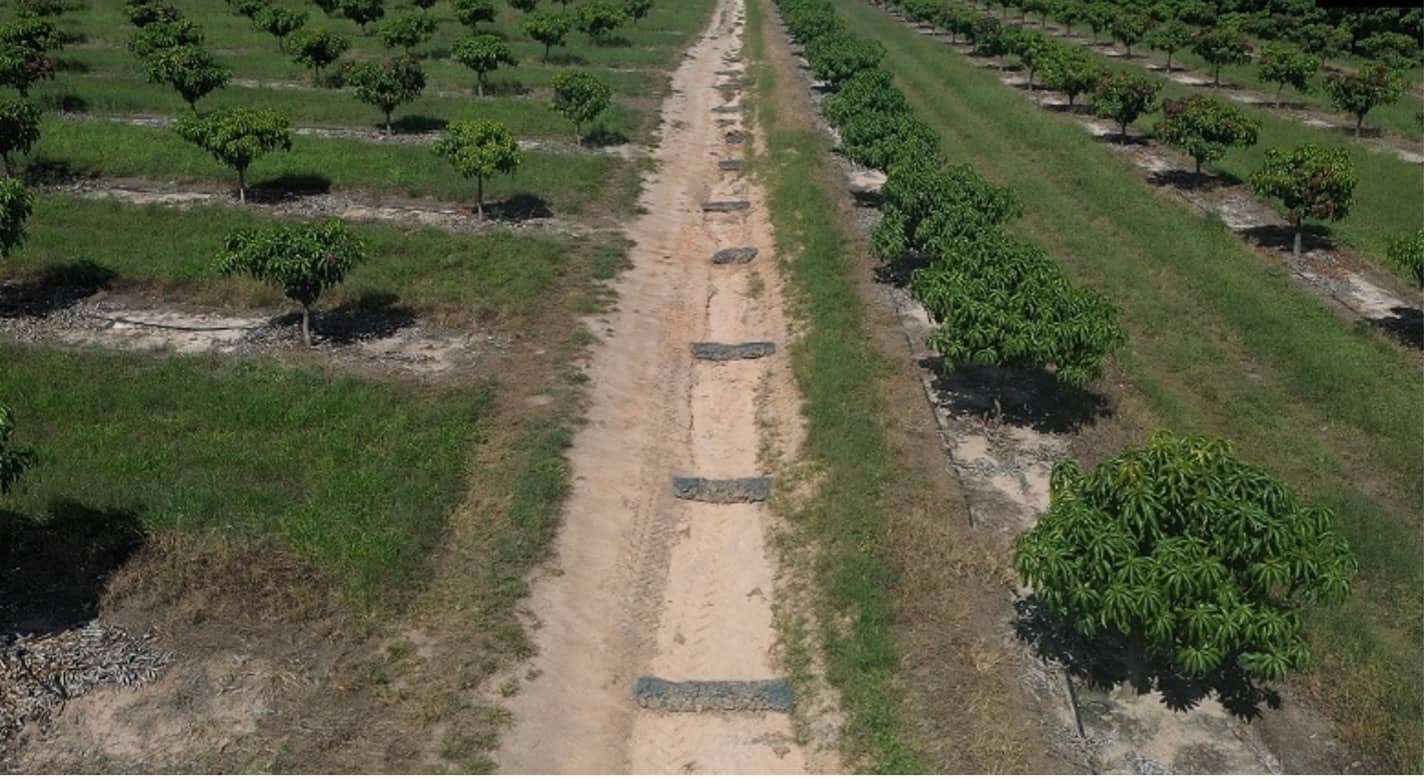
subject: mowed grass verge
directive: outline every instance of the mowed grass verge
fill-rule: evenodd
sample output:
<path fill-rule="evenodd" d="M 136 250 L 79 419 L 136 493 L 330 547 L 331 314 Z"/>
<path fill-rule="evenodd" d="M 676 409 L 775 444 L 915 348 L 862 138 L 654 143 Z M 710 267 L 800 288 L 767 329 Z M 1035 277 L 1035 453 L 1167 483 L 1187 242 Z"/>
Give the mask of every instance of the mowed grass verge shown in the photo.
<path fill-rule="evenodd" d="M 891 596 L 897 575 L 886 532 L 890 521 L 885 489 L 896 477 L 893 456 L 883 433 L 885 408 L 876 389 L 887 367 L 865 332 L 855 278 L 857 263 L 849 251 L 849 235 L 832 200 L 818 182 L 827 180 L 826 157 L 807 153 L 821 144 L 813 131 L 786 120 L 776 100 L 776 78 L 765 64 L 757 69 L 755 116 L 766 134 L 765 150 L 755 161 L 756 173 L 766 186 L 778 257 L 791 283 L 790 305 L 806 328 L 791 349 L 795 374 L 805 401 L 802 411 L 808 429 L 804 451 L 820 474 L 816 496 L 797 508 L 791 520 L 818 545 L 816 579 L 827 601 L 820 639 L 830 681 L 841 691 L 847 729 L 845 739 L 851 767 L 877 773 L 913 773 L 924 769 L 919 758 L 903 738 L 895 680 L 898 661 Z M 748 2 L 748 48 L 753 61 L 766 61 L 762 33 L 766 21 L 760 1 Z"/>
<path fill-rule="evenodd" d="M 40 195 L 24 246 L 0 265 L 0 279 L 39 279 L 48 275 L 55 280 L 131 282 L 167 289 L 181 299 L 208 304 L 245 307 L 284 304 L 280 292 L 251 280 L 220 277 L 213 260 L 232 231 L 273 225 L 279 221 L 232 205 L 179 209 L 55 195 Z M 355 223 L 352 227 L 367 245 L 368 260 L 351 272 L 343 284 L 323 296 L 322 306 L 336 306 L 374 296 L 394 296 L 393 304 L 411 307 L 420 313 L 470 322 L 515 321 L 534 314 L 559 286 L 589 282 L 579 277 L 586 260 L 623 250 L 616 240 L 576 240 L 563 236 L 494 231 L 480 234 L 453 234 L 431 228 L 408 229 Z"/>
<path fill-rule="evenodd" d="M 319 193 L 330 191 L 380 191 L 395 195 L 473 204 L 476 187 L 426 146 L 382 145 L 354 140 L 293 136 L 292 151 L 276 151 L 257 160 L 248 170 L 248 185 L 280 192 Z M 103 122 L 79 123 L 50 118 L 42 124 L 41 138 L 24 165 L 32 177 L 133 177 L 229 185 L 236 191 L 237 175 L 170 130 Z M 582 215 L 604 209 L 621 214 L 630 213 L 635 204 L 639 164 L 609 155 L 571 154 L 525 151 L 520 168 L 513 175 L 493 177 L 485 182 L 486 203 L 495 203 L 516 195 L 537 200 L 556 216 Z"/>
<path fill-rule="evenodd" d="M 41 518 L 52 503 L 75 500 L 89 507 L 133 511 L 146 529 L 219 534 L 281 543 L 331 576 L 359 604 L 373 608 L 398 604 L 430 575 L 430 555 L 447 528 L 448 516 L 463 495 L 467 466 L 493 398 L 493 386 L 424 391 L 330 375 L 311 369 L 236 359 L 166 359 L 0 345 L 0 395 L 20 415 L 16 439 L 38 451 L 41 462 L 6 500 L 6 509 Z"/>
<path fill-rule="evenodd" d="M 1350 600 L 1342 607 L 1309 611 L 1307 623 L 1317 665 L 1296 682 L 1340 725 L 1341 733 L 1387 768 L 1414 772 L 1421 765 L 1421 640 L 1422 378 L 1410 354 L 1363 328 L 1352 329 L 1275 267 L 1269 267 L 1218 221 L 1193 215 L 1152 193 L 1132 166 L 1083 133 L 1073 131 L 964 58 L 857 0 L 838 3 L 853 27 L 887 45 L 886 61 L 920 116 L 939 130 L 952 161 L 969 163 L 993 181 L 1010 186 L 1024 202 L 1026 215 L 1013 229 L 1041 243 L 1080 282 L 1102 290 L 1121 308 L 1130 343 L 1116 361 L 1158 424 L 1180 431 L 1220 434 L 1236 442 L 1240 455 L 1280 475 L 1301 494 L 1334 509 L 1363 566 Z"/>

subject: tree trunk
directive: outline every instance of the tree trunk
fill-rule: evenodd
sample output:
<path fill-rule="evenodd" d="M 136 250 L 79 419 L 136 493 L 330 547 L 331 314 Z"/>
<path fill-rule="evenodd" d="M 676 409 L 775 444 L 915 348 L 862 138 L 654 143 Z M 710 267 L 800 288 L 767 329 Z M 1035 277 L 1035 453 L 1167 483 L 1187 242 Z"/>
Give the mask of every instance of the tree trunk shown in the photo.
<path fill-rule="evenodd" d="M 1294 229 L 1293 252 L 1295 257 L 1301 256 L 1302 240 L 1302 222 L 1301 217 L 1294 217 Z"/>
<path fill-rule="evenodd" d="M 1121 130 L 1120 134 L 1121 142 L 1127 142 L 1127 122 L 1121 121 L 1120 124 Z"/>
<path fill-rule="evenodd" d="M 1166 73 L 1172 73 L 1172 52 L 1170 52 L 1167 57 L 1166 61 L 1165 70 Z"/>
<path fill-rule="evenodd" d="M 582 127 L 580 122 L 576 121 L 576 146 L 583 146 L 583 140 Z"/>
<path fill-rule="evenodd" d="M 313 346 L 313 342 L 310 325 L 310 306 L 303 303 L 302 320 L 302 332 L 305 343 L 309 348 Z"/>
<path fill-rule="evenodd" d="M 477 175 L 477 212 L 478 218 L 483 221 L 484 217 L 483 206 L 483 176 Z"/>
<path fill-rule="evenodd" d="M 484 75 L 482 74 L 478 74 L 477 79 L 477 89 L 478 97 L 483 97 Z"/>
<path fill-rule="evenodd" d="M 1364 114 L 1362 114 L 1357 116 L 1357 119 L 1354 131 L 1354 137 L 1360 138 L 1360 135 L 1364 119 Z"/>
<path fill-rule="evenodd" d="M 551 46 L 546 42 L 544 50 L 544 55 L 542 61 L 548 62 Z"/>
<path fill-rule="evenodd" d="M 1199 184 L 1202 176 L 1201 165 L 1201 159 L 1195 157 L 1195 187 Z"/>
<path fill-rule="evenodd" d="M 1221 66 L 1216 66 L 1215 64 L 1213 71 L 1213 82 L 1212 86 L 1216 89 L 1219 87 Z"/>
<path fill-rule="evenodd" d="M 246 186 L 245 181 L 245 168 L 238 168 L 240 204 L 245 204 L 245 190 Z"/>
<path fill-rule="evenodd" d="M 8 151 L 2 155 L 5 173 L 6 177 L 14 175 L 13 174 L 10 157 Z"/>

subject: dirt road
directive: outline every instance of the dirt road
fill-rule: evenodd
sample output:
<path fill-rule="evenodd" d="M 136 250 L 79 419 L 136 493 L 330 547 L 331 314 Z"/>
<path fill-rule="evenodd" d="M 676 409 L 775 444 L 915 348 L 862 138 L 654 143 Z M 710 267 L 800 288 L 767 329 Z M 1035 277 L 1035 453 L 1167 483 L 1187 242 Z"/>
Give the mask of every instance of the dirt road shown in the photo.
<path fill-rule="evenodd" d="M 586 370 L 592 390 L 588 419 L 571 452 L 574 485 L 554 559 L 537 577 L 527 608 L 540 652 L 516 677 L 521 688 L 507 701 L 513 720 L 496 757 L 501 772 L 578 772 L 582 773 L 800 772 L 812 769 L 807 754 L 792 741 L 786 684 L 777 665 L 771 603 L 775 570 L 766 543 L 771 515 L 761 502 L 708 502 L 684 499 L 674 492 L 674 478 L 738 479 L 759 476 L 760 424 L 782 425 L 796 418 L 796 403 L 780 390 L 790 384 L 781 297 L 761 193 L 732 161 L 742 158 L 740 92 L 726 86 L 742 77 L 740 50 L 744 16 L 742 0 L 721 0 L 706 31 L 674 75 L 672 94 L 664 105 L 656 172 L 646 179 L 642 202 L 646 214 L 630 226 L 632 268 L 618 283 L 618 309 L 594 327 L 601 339 Z M 695 360 L 694 342 L 753 342 L 773 342 L 772 354 L 751 359 Z M 749 262 L 746 250 L 731 262 L 714 262 L 715 252 L 742 247 L 758 250 Z M 669 688 L 664 682 L 709 682 L 709 686 Z"/>

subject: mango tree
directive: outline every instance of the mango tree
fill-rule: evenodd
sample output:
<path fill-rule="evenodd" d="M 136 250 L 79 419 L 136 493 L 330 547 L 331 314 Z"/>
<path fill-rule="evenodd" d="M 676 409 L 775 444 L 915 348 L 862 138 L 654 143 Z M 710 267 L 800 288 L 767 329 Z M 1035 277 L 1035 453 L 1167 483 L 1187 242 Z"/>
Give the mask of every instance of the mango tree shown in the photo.
<path fill-rule="evenodd" d="M 623 6 L 615 0 L 586 0 L 576 10 L 576 27 L 589 37 L 591 41 L 597 43 L 606 39 L 608 35 L 626 22 L 627 18 Z"/>
<path fill-rule="evenodd" d="M 409 56 L 417 46 L 426 42 L 435 34 L 437 27 L 436 19 L 427 13 L 417 11 L 403 14 L 381 22 L 377 27 L 377 35 L 388 48 L 401 49 Z"/>
<path fill-rule="evenodd" d="M 911 159 L 940 160 L 939 139 L 935 131 L 923 122 L 908 113 L 893 113 L 870 111 L 856 114 L 840 128 L 843 149 L 851 160 L 861 165 L 888 172 L 896 163 Z"/>
<path fill-rule="evenodd" d="M 364 243 L 341 220 L 333 219 L 326 222 L 276 226 L 258 229 L 243 229 L 230 234 L 217 258 L 218 271 L 224 275 L 245 275 L 278 288 L 288 298 L 302 306 L 301 330 L 306 346 L 312 346 L 311 313 L 323 292 L 340 284 L 348 273 L 367 257 Z"/>
<path fill-rule="evenodd" d="M 183 117 L 174 127 L 178 135 L 207 152 L 215 159 L 235 171 L 238 176 L 238 191 L 240 202 L 245 203 L 247 169 L 254 160 L 275 150 L 291 150 L 290 122 L 285 115 L 275 110 L 243 107 L 219 110 L 203 116 Z"/>
<path fill-rule="evenodd" d="M 426 76 L 418 61 L 413 57 L 405 56 L 384 63 L 366 62 L 350 68 L 346 74 L 346 83 L 352 86 L 358 100 L 376 108 L 383 113 L 385 134 L 390 135 L 392 131 L 391 115 L 396 108 L 417 98 L 426 86 Z"/>
<path fill-rule="evenodd" d="M 126 18 L 135 26 L 141 28 L 156 22 L 169 22 L 178 20 L 182 16 L 173 5 L 165 0 L 125 0 L 123 11 Z"/>
<path fill-rule="evenodd" d="M 1185 23 L 1176 19 L 1170 19 L 1159 24 L 1147 32 L 1144 37 L 1144 43 L 1152 50 L 1161 52 L 1167 55 L 1164 68 L 1166 72 L 1172 72 L 1172 59 L 1175 53 L 1188 47 L 1194 42 L 1196 36 L 1192 27 Z"/>
<path fill-rule="evenodd" d="M 822 105 L 823 112 L 834 127 L 840 127 L 856 115 L 863 112 L 909 113 L 910 108 L 904 94 L 895 87 L 891 73 L 880 67 L 863 70 L 848 80 L 834 93 L 828 96 Z"/>
<path fill-rule="evenodd" d="M 913 159 L 898 164 L 891 169 L 882 190 L 882 218 L 872 233 L 874 251 L 885 262 L 894 262 L 912 252 L 929 252 L 935 247 L 944 247 L 947 241 L 967 239 L 996 231 L 999 227 L 1022 213 L 1022 207 L 1011 191 L 988 182 L 966 164 L 942 170 L 932 161 Z"/>
<path fill-rule="evenodd" d="M 1380 105 L 1388 105 L 1397 101 L 1403 93 L 1403 79 L 1400 73 L 1381 63 L 1372 63 L 1365 66 L 1356 74 L 1336 73 L 1328 77 L 1325 82 L 1326 91 L 1334 106 L 1343 111 L 1353 115 L 1356 119 L 1354 135 L 1359 138 L 1364 119 L 1371 109 Z"/>
<path fill-rule="evenodd" d="M 1115 14 L 1110 23 L 1110 33 L 1114 39 L 1125 46 L 1125 58 L 1132 58 L 1132 46 L 1140 41 L 1149 30 L 1152 23 L 1147 15 L 1128 9 L 1122 9 Z"/>
<path fill-rule="evenodd" d="M 1078 96 L 1084 94 L 1093 92 L 1107 75 L 1104 68 L 1100 66 L 1080 50 L 1071 50 L 1060 46 L 1058 52 L 1046 63 L 1044 80 L 1045 86 L 1067 95 L 1069 107 L 1073 107 Z"/>
<path fill-rule="evenodd" d="M 1126 340 L 1113 305 L 1096 292 L 1072 285 L 1060 269 L 1034 244 L 1009 238 L 996 231 L 940 245 L 933 264 L 914 273 L 911 288 L 937 326 L 927 343 L 941 355 L 948 370 L 971 364 L 1029 368 L 1053 366 L 1057 381 L 1078 386 L 1100 376 L 1105 359 Z"/>
<path fill-rule="evenodd" d="M 1274 43 L 1266 46 L 1259 61 L 1259 76 L 1264 81 L 1277 84 L 1276 97 L 1276 104 L 1280 107 L 1282 103 L 1281 95 L 1285 86 L 1290 85 L 1302 93 L 1310 92 L 1312 80 L 1321 66 L 1321 59 L 1289 44 Z"/>
<path fill-rule="evenodd" d="M 339 13 L 344 17 L 358 24 L 363 33 L 367 31 L 368 25 L 382 18 L 385 14 L 384 0 L 341 0 L 338 6 Z"/>
<path fill-rule="evenodd" d="M 350 46 L 350 41 L 341 35 L 325 30 L 318 31 L 309 29 L 296 32 L 290 38 L 289 43 L 292 60 L 313 70 L 313 85 L 321 85 L 322 70 L 336 62 Z"/>
<path fill-rule="evenodd" d="M 19 446 L 12 440 L 15 427 L 15 420 L 13 412 L 7 405 L 0 403 L 0 496 L 9 493 L 25 472 L 36 464 L 37 458 L 33 450 Z"/>
<path fill-rule="evenodd" d="M 33 210 L 33 197 L 20 179 L 7 176 L 0 179 L 0 258 L 7 257 L 22 245 L 25 237 L 26 224 Z"/>
<path fill-rule="evenodd" d="M 610 87 L 594 75 L 580 71 L 565 71 L 555 76 L 551 82 L 554 93 L 553 109 L 575 125 L 577 143 L 583 143 L 582 127 L 593 121 L 609 107 L 612 93 Z"/>
<path fill-rule="evenodd" d="M 988 57 L 1000 56 L 1006 52 L 1006 46 L 1005 33 L 1001 24 L 998 20 L 990 17 L 982 17 L 976 23 L 970 32 L 970 38 L 973 45 L 973 54 L 977 56 Z"/>
<path fill-rule="evenodd" d="M 1301 255 L 1301 236 L 1303 219 L 1310 218 L 1337 222 L 1347 215 L 1353 202 L 1353 192 L 1358 180 L 1345 148 L 1324 148 L 1314 144 L 1306 144 L 1289 150 L 1276 147 L 1267 149 L 1262 166 L 1249 176 L 1249 184 L 1257 194 L 1280 200 L 1290 216 L 1294 228 L 1293 255 Z"/>
<path fill-rule="evenodd" d="M 452 49 L 452 59 L 475 72 L 477 80 L 477 95 L 483 97 L 487 75 L 503 65 L 514 65 L 518 63 L 514 57 L 508 44 L 501 37 L 491 34 L 482 34 L 464 38 L 458 41 Z"/>
<path fill-rule="evenodd" d="M 494 22 L 496 15 L 496 9 L 494 0 L 453 0 L 453 8 L 457 22 L 469 28 L 474 32 L 478 32 L 479 24 Z"/>
<path fill-rule="evenodd" d="M 625 14 L 632 22 L 636 26 L 640 20 L 646 16 L 652 8 L 653 4 L 653 0 L 624 0 L 623 10 Z"/>
<path fill-rule="evenodd" d="M 807 56 L 815 78 L 834 84 L 840 84 L 863 70 L 876 67 L 885 55 L 885 50 L 879 42 L 842 33 L 824 36 L 807 47 Z"/>
<path fill-rule="evenodd" d="M 524 13 L 528 13 L 532 11 L 537 7 L 539 0 L 508 0 L 511 7 Z M 434 5 L 435 0 L 425 0 L 429 4 L 424 7 L 428 8 Z"/>
<path fill-rule="evenodd" d="M 41 80 L 54 78 L 55 65 L 46 51 L 21 44 L 10 44 L 0 44 L 0 83 L 13 88 L 23 97 L 27 97 L 32 85 Z"/>
<path fill-rule="evenodd" d="M 193 45 L 182 45 L 154 51 L 144 58 L 144 68 L 149 81 L 153 83 L 166 84 L 174 89 L 196 114 L 196 102 L 208 94 L 227 85 L 232 76 L 231 70 L 219 64 L 210 52 L 203 48 Z"/>
<path fill-rule="evenodd" d="M 0 44 L 12 44 L 42 51 L 48 51 L 61 48 L 63 40 L 59 30 L 53 21 L 33 15 L 21 15 L 0 27 Z"/>
<path fill-rule="evenodd" d="M 1277 680 L 1311 662 L 1300 613 L 1305 606 L 1340 602 L 1348 592 L 1358 566 L 1329 509 L 1300 502 L 1285 485 L 1261 469 L 1235 459 L 1224 440 L 1157 431 L 1144 449 L 1128 449 L 1087 472 L 1072 460 L 1061 461 L 1052 470 L 1050 508 L 1016 541 L 1015 566 L 1020 576 L 1052 613 L 1089 640 L 1105 634 L 1122 635 L 1191 678 L 1202 678 L 1223 670 L 1240 671 L 1258 680 Z"/>
<path fill-rule="evenodd" d="M 548 61 L 551 46 L 564 46 L 568 35 L 574 26 L 574 20 L 570 15 L 550 10 L 538 10 L 529 14 L 522 22 L 522 28 L 526 35 L 544 46 L 543 60 Z"/>
<path fill-rule="evenodd" d="M 204 35 L 200 27 L 190 20 L 182 19 L 170 22 L 156 22 L 138 29 L 130 38 L 127 45 L 130 52 L 142 60 L 157 51 L 182 46 L 200 46 L 204 41 Z"/>
<path fill-rule="evenodd" d="M 1091 102 L 1093 112 L 1098 117 L 1112 120 L 1119 124 L 1121 140 L 1127 138 L 1127 127 L 1140 116 L 1152 111 L 1156 104 L 1162 85 L 1159 81 L 1144 75 L 1124 71 L 1109 74 L 1101 80 L 1092 95 Z"/>
<path fill-rule="evenodd" d="M 1248 39 L 1242 32 L 1230 27 L 1213 27 L 1201 33 L 1194 45 L 1193 51 L 1210 64 L 1213 76 L 1212 86 L 1219 87 L 1222 66 L 1246 63 L 1250 58 L 1251 48 Z"/>
<path fill-rule="evenodd" d="M 245 17 L 255 21 L 256 17 L 263 11 L 271 7 L 269 0 L 227 0 L 227 4 L 232 12 L 237 15 Z"/>
<path fill-rule="evenodd" d="M 40 112 L 29 102 L 21 98 L 0 99 L 0 157 L 3 161 L 6 176 L 14 175 L 11 154 L 27 152 L 40 137 Z"/>
<path fill-rule="evenodd" d="M 446 134 L 434 147 L 435 153 L 448 160 L 462 177 L 475 179 L 477 184 L 476 205 L 477 215 L 483 219 L 483 187 L 486 179 L 495 175 L 512 173 L 521 165 L 522 155 L 516 139 L 502 123 L 489 120 L 467 120 L 452 123 L 447 129 Z"/>
<path fill-rule="evenodd" d="M 1154 126 L 1155 135 L 1161 140 L 1189 154 L 1195 160 L 1195 175 L 1201 177 L 1203 161 L 1215 161 L 1223 157 L 1229 148 L 1253 146 L 1256 142 L 1260 123 L 1235 107 L 1202 95 L 1195 95 L 1182 100 L 1166 100 L 1164 104 L 1164 118 Z"/>
<path fill-rule="evenodd" d="M 287 52 L 286 44 L 289 36 L 304 27 L 308 17 L 306 13 L 293 11 L 279 7 L 273 6 L 261 11 L 254 21 L 256 28 L 273 36 L 278 40 L 279 50 L 283 53 Z"/>
<path fill-rule="evenodd" d="M 1043 67 L 1052 56 L 1059 45 L 1044 34 L 1038 31 L 1017 28 L 1005 32 L 1006 50 L 1017 57 L 1027 72 L 1027 88 L 1033 89 L 1035 73 Z"/>

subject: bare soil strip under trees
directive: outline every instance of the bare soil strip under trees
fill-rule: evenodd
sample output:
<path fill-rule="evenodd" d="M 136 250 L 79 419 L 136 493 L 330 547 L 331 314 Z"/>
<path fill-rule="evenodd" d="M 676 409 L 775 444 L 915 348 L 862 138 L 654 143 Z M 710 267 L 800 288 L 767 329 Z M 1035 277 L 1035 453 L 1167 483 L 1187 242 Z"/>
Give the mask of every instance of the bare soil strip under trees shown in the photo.
<path fill-rule="evenodd" d="M 1386 274 L 1341 245 L 1330 241 L 1309 240 L 1301 256 L 1291 253 L 1292 229 L 1289 222 L 1244 186 L 1231 184 L 1212 174 L 1194 175 L 1191 159 L 1130 128 L 1123 139 L 1114 123 L 1071 111 L 1064 96 L 1046 89 L 1027 89 L 1024 76 L 1004 69 L 1002 59 L 970 57 L 979 67 L 996 70 L 1001 82 L 1019 90 L 1039 107 L 1062 112 L 1142 170 L 1147 181 L 1159 189 L 1204 212 L 1218 216 L 1229 228 L 1245 237 L 1263 258 L 1289 266 L 1295 279 L 1317 293 L 1343 307 L 1350 314 L 1380 328 L 1394 338 L 1417 349 L 1421 348 L 1422 291 Z M 920 32 L 948 43 L 950 48 L 969 58 L 971 46 L 949 42 L 928 28 L 915 27 Z"/>
<path fill-rule="evenodd" d="M 736 155 L 725 134 L 741 126 L 740 114 L 718 112 L 717 71 L 738 67 L 744 12 L 740 0 L 722 0 L 712 25 L 675 74 L 673 95 L 664 106 L 664 133 L 655 155 L 659 169 L 647 180 L 642 202 L 648 213 L 630 226 L 633 268 L 618 283 L 619 310 L 598 328 L 603 338 L 587 368 L 593 388 L 587 426 L 577 435 L 570 457 L 574 482 L 554 560 L 535 581 L 529 608 L 539 654 L 515 678 L 521 689 L 507 703 L 514 719 L 496 758 L 502 772 L 803 772 L 825 767 L 825 760 L 794 742 L 790 715 L 736 692 L 718 693 L 718 683 L 775 680 L 783 676 L 773 623 L 774 565 L 765 541 L 773 518 L 761 502 L 720 503 L 679 500 L 673 488 L 674 476 L 726 479 L 760 475 L 760 422 L 777 425 L 796 419 L 797 405 L 785 349 L 750 361 L 695 361 L 689 345 L 697 341 L 771 341 L 782 347 L 787 333 L 761 191 L 738 171 L 720 170 L 719 161 Z M 684 707 L 677 696 L 658 700 L 659 681 L 713 683 L 716 711 L 666 711 Z M 758 247 L 760 256 L 749 264 L 713 264 L 714 252 L 737 245 Z M 748 201 L 749 208 L 725 213 L 704 209 L 716 201 Z"/>
<path fill-rule="evenodd" d="M 992 639 L 1019 665 L 1024 686 L 1041 707 L 1043 734 L 1061 758 L 1093 772 L 1128 773 L 1274 773 L 1351 766 L 1351 756 L 1330 734 L 1332 725 L 1294 699 L 1270 718 L 1245 719 L 1206 690 L 1140 692 L 1127 680 L 1103 689 L 1070 672 L 1065 662 L 1040 651 L 1054 642 L 1025 600 L 1030 591 L 1015 587 L 1005 608 L 1009 624 Z M 1056 461 L 1075 454 L 1077 430 L 1059 428 L 1053 420 L 1004 417 L 995 422 L 996 396 L 1007 408 L 1040 407 L 1050 400 L 1036 382 L 992 369 L 945 375 L 925 345 L 934 328 L 925 309 L 903 286 L 888 278 L 876 283 L 879 302 L 894 311 L 905 337 L 906 358 L 917 364 L 926 399 L 934 412 L 947 458 L 964 489 L 971 525 L 1008 560 L 1014 539 L 1050 506 L 1050 470 Z M 843 158 L 848 196 L 861 202 L 859 224 L 869 231 L 880 215 L 865 194 L 876 190 L 878 175 Z M 799 56 L 809 97 L 819 105 L 825 93 L 815 87 L 807 61 Z M 1165 705 L 1164 696 L 1180 694 L 1192 703 L 1179 712 Z M 823 123 L 829 139 L 839 144 L 836 131 Z"/>

